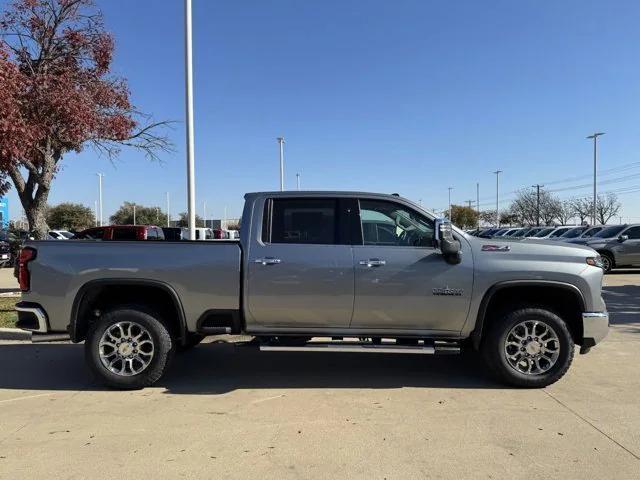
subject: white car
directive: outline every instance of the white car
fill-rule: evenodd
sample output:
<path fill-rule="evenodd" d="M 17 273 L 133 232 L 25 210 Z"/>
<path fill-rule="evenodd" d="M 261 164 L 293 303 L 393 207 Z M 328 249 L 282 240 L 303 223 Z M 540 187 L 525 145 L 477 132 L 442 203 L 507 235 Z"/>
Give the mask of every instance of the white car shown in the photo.
<path fill-rule="evenodd" d="M 48 234 L 51 239 L 58 240 L 66 240 L 70 239 L 74 236 L 71 232 L 64 230 L 52 230 L 48 232 Z"/>
<path fill-rule="evenodd" d="M 573 228 L 572 226 L 561 226 L 559 227 L 548 227 L 544 228 L 534 235 L 528 238 L 536 240 L 554 239 L 565 233 L 569 230 Z"/>

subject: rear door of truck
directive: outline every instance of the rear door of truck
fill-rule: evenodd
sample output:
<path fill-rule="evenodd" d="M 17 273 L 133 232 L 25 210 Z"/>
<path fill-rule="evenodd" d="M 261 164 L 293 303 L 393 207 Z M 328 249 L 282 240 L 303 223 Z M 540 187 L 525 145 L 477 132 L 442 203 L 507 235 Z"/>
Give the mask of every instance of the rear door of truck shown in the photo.
<path fill-rule="evenodd" d="M 253 212 L 260 218 L 253 222 L 254 228 L 251 236 L 245 272 L 248 276 L 245 295 L 246 302 L 247 330 L 253 327 L 322 328 L 348 328 L 352 318 L 354 295 L 354 273 L 350 231 L 350 212 L 355 200 L 331 197 L 311 197 L 302 195 L 298 196 L 257 199 Z"/>

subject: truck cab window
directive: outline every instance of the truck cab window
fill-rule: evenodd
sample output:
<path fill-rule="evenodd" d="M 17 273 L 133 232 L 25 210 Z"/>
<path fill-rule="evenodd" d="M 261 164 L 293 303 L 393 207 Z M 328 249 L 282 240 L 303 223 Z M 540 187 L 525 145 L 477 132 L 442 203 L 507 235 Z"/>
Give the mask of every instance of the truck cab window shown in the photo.
<path fill-rule="evenodd" d="M 360 200 L 360 215 L 364 245 L 397 246 L 432 247 L 434 236 L 434 223 L 425 217 L 399 204 L 391 202 L 375 200 Z"/>
<path fill-rule="evenodd" d="M 336 215 L 337 199 L 328 199 L 315 198 L 311 199 L 272 199 L 271 243 L 318 244 L 335 244 L 337 231 L 336 224 Z"/>

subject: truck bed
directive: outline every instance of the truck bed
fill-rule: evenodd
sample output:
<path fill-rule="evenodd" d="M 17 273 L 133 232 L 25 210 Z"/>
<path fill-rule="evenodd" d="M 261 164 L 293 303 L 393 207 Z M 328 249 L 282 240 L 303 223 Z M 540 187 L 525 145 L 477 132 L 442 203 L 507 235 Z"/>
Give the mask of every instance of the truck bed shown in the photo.
<path fill-rule="evenodd" d="M 114 279 L 156 281 L 168 286 L 183 300 L 182 305 L 189 330 L 194 331 L 199 318 L 208 310 L 238 310 L 240 306 L 240 283 L 241 249 L 238 241 L 182 241 L 178 242 L 152 241 L 123 241 L 113 242 L 74 240 L 70 241 L 33 241 L 26 244 L 37 249 L 37 258 L 30 263 L 31 281 L 31 291 L 23 293 L 22 301 L 46 305 L 50 326 L 53 331 L 65 331 L 69 322 L 74 300 L 82 287 L 92 282 Z"/>

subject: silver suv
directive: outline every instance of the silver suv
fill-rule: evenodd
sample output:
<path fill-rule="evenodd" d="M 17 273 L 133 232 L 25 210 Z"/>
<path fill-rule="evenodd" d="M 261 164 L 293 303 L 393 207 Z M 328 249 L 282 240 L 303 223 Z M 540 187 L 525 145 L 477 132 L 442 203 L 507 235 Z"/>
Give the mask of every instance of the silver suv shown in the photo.
<path fill-rule="evenodd" d="M 605 272 L 609 272 L 613 268 L 640 265 L 640 224 L 625 224 L 606 227 L 586 242 L 586 245 L 594 249 L 601 255 Z"/>

